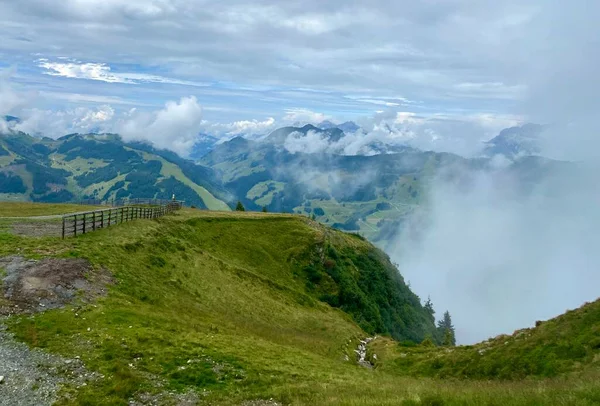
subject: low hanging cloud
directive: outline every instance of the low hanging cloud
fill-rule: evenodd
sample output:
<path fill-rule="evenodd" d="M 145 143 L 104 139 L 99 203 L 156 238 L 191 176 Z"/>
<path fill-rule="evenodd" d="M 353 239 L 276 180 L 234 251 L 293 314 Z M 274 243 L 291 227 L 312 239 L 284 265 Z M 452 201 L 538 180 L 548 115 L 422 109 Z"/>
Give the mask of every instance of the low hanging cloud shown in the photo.
<path fill-rule="evenodd" d="M 413 112 L 389 110 L 357 121 L 361 128 L 354 133 L 347 133 L 340 140 L 330 140 L 326 134 L 310 130 L 306 135 L 298 133 L 289 134 L 283 146 L 290 152 L 330 153 L 345 155 L 372 155 L 397 152 L 404 147 L 411 147 L 427 151 L 449 152 L 468 157 L 477 156 L 482 152 L 484 143 L 498 134 L 502 129 L 519 124 L 523 118 L 512 116 L 501 116 L 489 114 L 459 115 L 420 115 Z"/>
<path fill-rule="evenodd" d="M 168 101 L 163 109 L 152 112 L 142 112 L 134 109 L 129 112 L 127 117 L 119 121 L 116 126 L 117 132 L 127 141 L 147 141 L 159 148 L 171 150 L 183 156 L 187 156 L 197 139 L 199 130 L 202 126 L 202 108 L 195 97 L 191 96 L 182 98 L 179 102 Z"/>
<path fill-rule="evenodd" d="M 393 256 L 417 293 L 423 297 L 430 295 L 438 312 L 451 311 L 460 343 L 472 343 L 501 333 L 510 334 L 516 329 L 533 326 L 536 320 L 545 320 L 598 298 L 600 254 L 597 248 L 600 244 L 600 183 L 598 179 L 600 148 L 600 128 L 597 117 L 600 101 L 597 96 L 600 92 L 600 59 L 595 42 L 600 4 L 577 0 L 569 3 L 546 2 L 538 7 L 521 41 L 499 44 L 494 49 L 498 72 L 509 81 L 527 84 L 518 112 L 525 120 L 549 125 L 540 138 L 542 155 L 575 162 L 541 166 L 531 161 L 520 161 L 512 174 L 521 173 L 530 183 L 507 175 L 507 170 L 468 172 L 469 182 L 454 182 L 441 176 L 426 187 L 426 197 L 419 213 L 408 219 L 393 247 Z"/>
<path fill-rule="evenodd" d="M 94 108 L 79 107 L 73 109 L 59 110 L 23 109 L 19 124 L 14 125 L 13 129 L 34 135 L 56 138 L 72 133 L 111 132 L 116 111 L 108 104 Z"/>
<path fill-rule="evenodd" d="M 502 171 L 462 173 L 470 181 L 452 182 L 440 177 L 431 185 L 423 211 L 408 220 L 392 249 L 392 257 L 399 263 L 402 273 L 421 296 L 430 295 L 439 314 L 448 308 L 453 317 L 459 341 L 464 344 L 473 343 L 500 334 L 509 334 L 517 329 L 532 326 L 536 320 L 545 320 L 598 297 L 600 254 L 597 249 L 600 239 L 596 231 L 600 226 L 598 182 L 585 175 L 594 167 L 574 167 L 561 174 L 550 175 L 525 195 L 519 189 L 519 182 Z"/>

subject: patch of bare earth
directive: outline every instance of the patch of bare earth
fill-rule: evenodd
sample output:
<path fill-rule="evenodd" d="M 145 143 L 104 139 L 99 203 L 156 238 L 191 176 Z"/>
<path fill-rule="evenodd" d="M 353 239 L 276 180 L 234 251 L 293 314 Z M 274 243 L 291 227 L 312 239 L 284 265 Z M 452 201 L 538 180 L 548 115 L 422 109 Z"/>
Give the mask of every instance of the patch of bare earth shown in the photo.
<path fill-rule="evenodd" d="M 61 307 L 76 300 L 80 302 L 87 303 L 106 293 L 106 286 L 113 282 L 108 271 L 94 269 L 88 261 L 83 259 L 75 259 L 45 258 L 41 260 L 31 260 L 18 256 L 0 257 L 0 269 L 4 270 L 2 281 L 3 300 L 0 301 L 0 315 L 9 315 L 17 313 L 31 313 Z"/>
<path fill-rule="evenodd" d="M 55 221 L 43 222 L 45 221 L 30 221 L 26 222 L 16 222 L 10 225 L 10 230 L 12 234 L 30 237 L 48 237 L 52 236 L 55 237 L 62 236 L 62 224 Z"/>

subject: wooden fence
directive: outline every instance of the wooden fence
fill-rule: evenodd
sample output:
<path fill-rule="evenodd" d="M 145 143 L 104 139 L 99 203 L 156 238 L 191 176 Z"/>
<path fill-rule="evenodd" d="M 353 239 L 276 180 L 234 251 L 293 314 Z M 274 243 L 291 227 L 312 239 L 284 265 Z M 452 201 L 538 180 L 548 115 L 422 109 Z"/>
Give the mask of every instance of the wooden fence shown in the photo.
<path fill-rule="evenodd" d="M 126 206 L 92 211 L 65 215 L 62 218 L 62 238 L 84 234 L 119 224 L 137 219 L 151 219 L 160 217 L 182 208 L 182 202 L 178 201 L 169 201 L 168 203 L 156 207 Z"/>

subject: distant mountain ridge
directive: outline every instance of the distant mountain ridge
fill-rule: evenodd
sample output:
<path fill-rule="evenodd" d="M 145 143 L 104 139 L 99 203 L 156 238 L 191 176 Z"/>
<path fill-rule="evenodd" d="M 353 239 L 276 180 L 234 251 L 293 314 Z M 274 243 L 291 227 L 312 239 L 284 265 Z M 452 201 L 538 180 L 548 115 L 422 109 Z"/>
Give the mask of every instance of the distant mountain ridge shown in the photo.
<path fill-rule="evenodd" d="M 268 142 L 276 144 L 283 145 L 290 135 L 295 134 L 305 136 L 310 132 L 318 133 L 321 137 L 326 139 L 330 142 L 337 142 L 346 135 L 344 133 L 341 129 L 335 127 L 324 129 L 319 128 L 311 124 L 308 124 L 302 127 L 296 127 L 292 126 L 280 128 L 272 132 L 265 138 L 265 142 Z"/>
<path fill-rule="evenodd" d="M 228 210 L 227 202 L 233 199 L 220 184 L 214 171 L 184 159 L 169 151 L 156 149 L 148 144 L 137 142 L 126 143 L 116 134 L 70 134 L 55 140 L 47 138 L 40 139 L 21 132 L 0 135 L 0 200 L 27 200 L 47 202 L 63 202 L 83 199 L 160 198 L 169 199 L 173 195 L 189 204 L 204 208 Z"/>
<path fill-rule="evenodd" d="M 353 133 L 359 130 L 360 128 L 355 122 L 349 121 L 339 124 L 335 124 L 329 120 L 325 120 L 317 125 L 318 128 L 325 130 L 335 128 L 339 129 L 345 133 Z"/>
<path fill-rule="evenodd" d="M 541 153 L 541 149 L 539 143 L 541 136 L 546 127 L 541 125 L 528 123 L 521 126 L 511 127 L 503 130 L 494 138 L 487 142 L 483 152 L 485 156 L 490 157 L 496 155 L 502 155 L 508 158 L 514 158 L 518 156 L 537 155 Z"/>

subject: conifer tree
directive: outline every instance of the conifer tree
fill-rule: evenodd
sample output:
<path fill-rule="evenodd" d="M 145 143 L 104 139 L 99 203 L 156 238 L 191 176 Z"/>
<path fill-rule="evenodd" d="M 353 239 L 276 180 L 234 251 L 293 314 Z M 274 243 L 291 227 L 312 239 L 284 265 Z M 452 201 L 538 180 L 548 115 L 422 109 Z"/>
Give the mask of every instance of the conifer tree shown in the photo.
<path fill-rule="evenodd" d="M 432 303 L 430 297 L 428 297 L 428 298 L 424 305 L 423 306 L 430 318 L 433 323 L 435 320 L 435 316 L 434 318 L 435 311 Z"/>
<path fill-rule="evenodd" d="M 239 211 L 246 211 L 245 208 L 241 202 L 242 201 L 238 201 L 237 206 L 236 204 L 236 209 L 234 210 Z"/>
<path fill-rule="evenodd" d="M 439 337 L 443 337 L 443 345 L 454 346 L 456 345 L 455 333 L 455 329 L 452 323 L 450 314 L 447 310 L 444 314 L 443 319 L 438 322 L 438 329 Z"/>
<path fill-rule="evenodd" d="M 267 207 L 265 206 L 262 207 L 262 212 L 265 213 L 267 213 Z"/>

